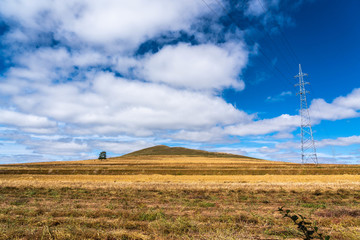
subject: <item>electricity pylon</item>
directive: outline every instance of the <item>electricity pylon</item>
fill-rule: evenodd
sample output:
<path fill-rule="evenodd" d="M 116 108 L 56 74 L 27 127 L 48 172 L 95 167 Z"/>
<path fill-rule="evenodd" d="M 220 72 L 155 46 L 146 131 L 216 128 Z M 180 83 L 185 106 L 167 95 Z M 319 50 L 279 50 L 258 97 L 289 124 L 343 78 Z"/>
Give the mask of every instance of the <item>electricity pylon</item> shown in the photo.
<path fill-rule="evenodd" d="M 294 86 L 300 86 L 300 92 L 298 93 L 300 96 L 300 111 L 299 109 L 301 120 L 301 152 L 302 164 L 306 163 L 311 162 L 318 164 L 318 160 L 316 152 L 316 149 L 314 141 L 309 112 L 307 104 L 306 95 L 307 91 L 305 89 L 305 85 L 310 83 L 304 81 L 303 77 L 308 75 L 302 72 L 301 65 L 299 63 L 299 74 L 294 77 L 299 78 L 299 83 Z"/>

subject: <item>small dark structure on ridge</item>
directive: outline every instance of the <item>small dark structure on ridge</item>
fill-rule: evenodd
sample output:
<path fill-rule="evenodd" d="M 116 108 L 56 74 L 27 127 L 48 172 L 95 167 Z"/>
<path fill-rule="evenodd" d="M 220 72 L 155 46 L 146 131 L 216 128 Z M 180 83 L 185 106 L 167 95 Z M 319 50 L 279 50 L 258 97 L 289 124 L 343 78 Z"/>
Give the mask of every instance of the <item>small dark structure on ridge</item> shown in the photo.
<path fill-rule="evenodd" d="M 103 151 L 99 154 L 99 158 L 97 159 L 102 160 L 106 159 L 106 153 L 107 152 Z"/>

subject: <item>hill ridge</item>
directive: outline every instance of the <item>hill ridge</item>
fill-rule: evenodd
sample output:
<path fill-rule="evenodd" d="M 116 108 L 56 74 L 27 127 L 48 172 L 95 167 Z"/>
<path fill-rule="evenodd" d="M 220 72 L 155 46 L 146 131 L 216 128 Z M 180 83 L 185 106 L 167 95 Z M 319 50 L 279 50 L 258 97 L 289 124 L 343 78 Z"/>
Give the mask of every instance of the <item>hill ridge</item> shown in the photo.
<path fill-rule="evenodd" d="M 253 159 L 253 158 L 245 156 L 227 153 L 211 152 L 203 150 L 193 149 L 181 147 L 171 147 L 164 145 L 158 145 L 152 147 L 146 148 L 126 154 L 121 157 L 125 157 L 143 156 L 156 155 L 168 155 L 189 156 L 214 157 L 222 157 L 227 158 L 225 157 L 238 158 L 248 158 Z"/>

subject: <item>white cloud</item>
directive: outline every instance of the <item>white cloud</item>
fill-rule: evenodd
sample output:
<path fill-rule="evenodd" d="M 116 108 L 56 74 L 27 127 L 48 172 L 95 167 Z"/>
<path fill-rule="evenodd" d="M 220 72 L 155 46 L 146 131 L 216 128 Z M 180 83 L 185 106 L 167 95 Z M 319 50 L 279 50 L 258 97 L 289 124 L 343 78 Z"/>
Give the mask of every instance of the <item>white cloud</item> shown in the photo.
<path fill-rule="evenodd" d="M 278 149 L 274 148 L 270 148 L 266 146 L 262 146 L 264 147 L 260 147 L 258 150 L 258 152 L 265 154 L 267 154 L 278 153 Z"/>
<path fill-rule="evenodd" d="M 334 99 L 332 103 L 328 103 L 321 99 L 314 99 L 311 103 L 309 110 L 311 116 L 315 121 L 320 120 L 336 120 L 349 118 L 360 117 L 359 109 L 360 111 L 360 88 L 355 88 L 351 93 L 346 96 L 341 96 Z"/>
<path fill-rule="evenodd" d="M 172 139 L 181 140 L 185 140 L 195 142 L 224 142 L 226 137 L 226 134 L 225 134 L 223 129 L 218 127 L 214 127 L 214 128 L 198 131 L 193 131 L 181 130 L 169 136 Z"/>
<path fill-rule="evenodd" d="M 280 132 L 278 133 L 274 135 L 273 134 L 273 138 L 278 139 L 287 139 L 294 138 L 294 135 L 290 133 L 286 132 Z"/>
<path fill-rule="evenodd" d="M 27 140 L 23 142 L 21 142 L 25 145 L 35 153 L 42 154 L 54 155 L 71 156 L 79 156 L 86 153 L 86 152 L 90 151 L 90 147 L 85 143 L 78 142 L 72 141 L 59 141 L 37 140 L 31 139 L 33 140 Z"/>
<path fill-rule="evenodd" d="M 73 124 L 88 131 L 87 134 L 100 133 L 117 133 L 124 132 L 128 134 L 135 134 L 143 132 L 150 134 L 154 131 L 161 130 L 199 129 L 213 126 L 217 124 L 223 125 L 233 124 L 240 121 L 250 121 L 251 117 L 245 113 L 236 109 L 221 98 L 206 93 L 183 90 L 179 90 L 162 85 L 118 78 L 109 73 L 98 73 L 94 79 L 89 79 L 87 84 L 90 88 L 83 89 L 71 82 L 60 84 L 43 86 L 34 93 L 27 95 L 15 96 L 14 101 L 23 111 L 30 112 L 49 117 L 57 121 Z"/>
<path fill-rule="evenodd" d="M 292 92 L 290 91 L 285 91 L 275 96 L 268 96 L 266 99 L 266 101 L 271 102 L 275 102 L 284 101 L 286 97 L 291 96 L 292 94 Z"/>
<path fill-rule="evenodd" d="M 291 96 L 292 94 L 292 92 L 290 91 L 285 91 L 281 93 L 280 96 Z"/>
<path fill-rule="evenodd" d="M 317 148 L 322 148 L 328 146 L 349 146 L 355 144 L 360 144 L 360 136 L 359 136 L 353 135 L 355 136 L 343 137 L 339 137 L 335 139 L 324 139 L 319 141 L 315 141 L 315 144 Z M 294 142 L 286 142 L 284 143 L 280 143 L 276 145 L 276 148 L 281 149 L 298 148 L 300 145 L 300 143 Z"/>
<path fill-rule="evenodd" d="M 29 81 L 40 83 L 41 82 L 47 82 L 61 77 L 65 77 L 67 73 L 66 70 L 72 67 L 72 65 L 69 61 L 70 57 L 68 51 L 63 48 L 58 49 L 46 48 L 41 48 L 34 51 L 30 51 L 22 54 L 15 59 L 20 67 L 13 67 L 7 74 L 13 78 L 18 79 L 25 79 Z"/>
<path fill-rule="evenodd" d="M 48 132 L 57 126 L 56 122 L 52 121 L 45 117 L 35 115 L 31 114 L 26 114 L 14 111 L 4 109 L 0 109 L 0 123 L 3 124 L 7 124 L 7 125 L 19 127 L 30 132 L 44 132 L 42 131 Z"/>
<path fill-rule="evenodd" d="M 188 0 L 183 0 L 172 2 L 164 0 L 155 0 L 150 2 L 145 0 L 120 1 L 114 0 L 98 1 L 94 0 L 87 4 L 86 9 L 82 12 L 80 17 L 76 21 L 74 25 L 67 27 L 84 39 L 99 43 L 108 43 L 114 41 L 128 41 L 136 45 L 148 37 L 152 37 L 162 31 L 176 31 L 182 29 L 188 29 L 191 24 L 191 20 L 199 13 L 202 7 L 199 2 Z"/>
<path fill-rule="evenodd" d="M 30 91 L 35 92 L 47 87 L 51 83 L 57 84 L 58 83 L 67 82 L 70 78 L 75 86 L 81 86 L 82 82 L 86 77 L 91 75 L 91 71 L 87 71 L 88 67 L 92 67 L 100 65 L 109 65 L 112 61 L 98 52 L 88 49 L 84 49 L 70 52 L 70 51 L 64 48 L 53 48 L 46 47 L 27 51 L 14 57 L 14 61 L 18 65 L 8 69 L 3 80 L 0 83 L 0 92 L 7 95 L 21 95 L 28 94 Z"/>
<path fill-rule="evenodd" d="M 90 144 L 94 147 L 102 150 L 111 152 L 117 154 L 124 154 L 143 149 L 144 148 L 151 147 L 155 145 L 154 143 L 143 141 L 124 142 L 104 141 L 100 141 L 98 142 L 94 141 Z"/>
<path fill-rule="evenodd" d="M 324 139 L 320 141 L 317 141 L 316 144 L 317 147 L 334 146 L 347 146 L 355 144 L 360 144 L 360 136 L 351 136 L 349 137 L 341 137 L 334 139 Z"/>
<path fill-rule="evenodd" d="M 21 0 L 17 1 L 3 0 L 1 6 L 0 13 L 8 19 L 20 23 L 22 34 L 17 29 L 7 36 L 10 40 L 17 39 L 24 40 L 23 34 L 28 35 L 28 38 L 42 37 L 34 32 L 52 32 L 55 39 L 72 44 L 77 45 L 81 42 L 106 46 L 103 44 L 117 45 L 117 49 L 122 51 L 137 47 L 138 44 L 147 39 L 155 36 L 163 31 L 171 31 L 188 30 L 195 18 L 201 15 L 203 10 L 203 3 L 199 1 L 185 0 L 174 1 L 160 0 L 152 0 L 151 2 L 144 0 L 106 0 L 102 1 L 92 0 L 88 1 L 84 0 L 74 0 L 68 1 L 56 0 L 52 1 L 40 0 L 31 1 Z"/>
<path fill-rule="evenodd" d="M 276 148 L 279 149 L 289 149 L 291 148 L 295 149 L 300 148 L 301 144 L 300 146 L 300 142 L 296 142 L 288 141 L 290 142 L 285 142 L 276 144 Z"/>
<path fill-rule="evenodd" d="M 242 69 L 246 66 L 247 62 L 248 53 L 241 44 L 230 44 L 220 47 L 211 44 L 207 44 L 194 46 L 184 44 L 180 44 L 176 46 L 167 46 L 157 53 L 147 59 L 144 65 L 143 76 L 146 76 L 149 81 L 165 83 L 175 87 L 182 87 L 196 89 L 221 89 L 225 87 L 233 87 L 239 90 L 244 89 L 244 82 L 238 79 Z"/>
<path fill-rule="evenodd" d="M 65 124 L 64 129 L 68 133 L 91 134 L 95 133 L 104 134 L 124 133 L 132 135 L 150 135 L 157 131 L 176 130 L 194 132 L 219 125 L 227 125 L 250 120 L 252 117 L 228 104 L 209 90 L 220 90 L 226 87 L 234 87 L 240 90 L 244 88 L 244 82 L 238 78 L 247 63 L 248 54 L 241 42 L 236 44 L 228 42 L 218 46 L 210 43 L 194 46 L 182 44 L 172 47 L 165 47 L 155 55 L 149 55 L 143 60 L 133 56 L 131 52 L 142 42 L 160 33 L 183 30 L 194 32 L 191 28 L 194 20 L 206 12 L 202 2 L 183 0 L 172 2 L 161 0 L 155 0 L 150 4 L 145 0 L 125 1 L 106 0 L 106 2 L 90 1 L 33 1 L 30 5 L 26 0 L 10 1 L 4 0 L 0 12 L 12 27 L 5 38 L 10 42 L 15 39 L 17 44 L 44 43 L 45 47 L 35 48 L 22 48 L 12 59 L 15 66 L 8 70 L 0 84 L 1 93 L 8 95 L 11 101 L 21 112 L 46 117 Z M 146 83 L 128 78 L 114 77 L 111 73 L 100 73 L 108 67 L 113 67 L 125 75 L 131 75 L 131 69 L 144 70 L 141 74 Z M 47 133 L 45 128 L 35 130 L 33 126 L 22 126 L 29 131 L 40 133 Z M 52 40 L 60 41 L 61 45 L 54 47 L 49 45 Z M 168 86 L 161 85 L 165 82 Z"/>
<path fill-rule="evenodd" d="M 344 107 L 350 108 L 356 110 L 360 110 L 360 88 L 355 88 L 351 93 L 346 96 L 345 97 L 341 96 L 337 98 L 333 101 L 333 104 Z"/>
<path fill-rule="evenodd" d="M 231 126 L 225 128 L 225 133 L 232 135 L 244 136 L 251 135 L 263 135 L 271 133 L 276 132 L 290 131 L 295 129 L 300 124 L 300 120 L 299 116 L 293 116 L 286 114 L 282 114 L 281 116 L 270 119 L 265 119 L 252 122 L 243 124 L 239 124 Z"/>
<path fill-rule="evenodd" d="M 311 118 L 315 121 L 320 120 L 334 120 L 350 118 L 357 117 L 359 116 L 359 113 L 354 109 L 339 105 L 334 102 L 331 104 L 327 103 L 322 99 L 317 99 L 313 100 L 309 109 L 310 114 Z"/>
<path fill-rule="evenodd" d="M 264 1 L 262 0 L 252 0 L 248 2 L 248 7 L 246 11 L 246 14 L 252 16 L 259 16 L 265 13 L 266 9 L 266 5 Z"/>

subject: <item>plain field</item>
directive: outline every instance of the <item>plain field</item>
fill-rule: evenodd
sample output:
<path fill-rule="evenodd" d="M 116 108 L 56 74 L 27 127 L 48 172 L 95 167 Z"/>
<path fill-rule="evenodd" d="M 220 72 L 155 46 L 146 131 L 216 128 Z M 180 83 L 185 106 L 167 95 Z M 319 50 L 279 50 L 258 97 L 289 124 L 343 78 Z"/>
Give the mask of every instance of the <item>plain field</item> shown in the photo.
<path fill-rule="evenodd" d="M 301 235 L 289 219 L 283 218 L 276 210 L 282 206 L 305 216 L 319 227 L 320 231 L 331 236 L 331 239 L 360 239 L 360 165 L 302 165 L 228 156 L 224 157 L 184 156 L 150 156 L 130 156 L 99 161 L 93 160 L 70 162 L 41 163 L 0 166 L 0 239 L 301 239 Z"/>

